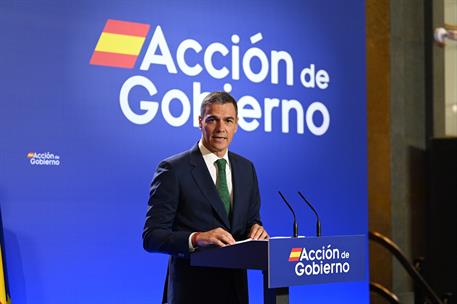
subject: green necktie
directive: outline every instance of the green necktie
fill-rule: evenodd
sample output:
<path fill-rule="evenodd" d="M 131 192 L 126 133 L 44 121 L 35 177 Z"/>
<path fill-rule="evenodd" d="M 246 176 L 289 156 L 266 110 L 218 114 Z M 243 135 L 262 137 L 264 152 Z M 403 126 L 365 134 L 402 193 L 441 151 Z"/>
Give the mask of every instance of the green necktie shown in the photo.
<path fill-rule="evenodd" d="M 223 159 L 219 159 L 214 163 L 216 164 L 218 169 L 217 173 L 216 186 L 219 193 L 219 195 L 224 204 L 227 214 L 228 215 L 230 215 L 231 204 L 230 201 L 230 196 L 227 183 L 226 172 L 226 166 L 227 162 L 226 160 L 222 158 Z"/>

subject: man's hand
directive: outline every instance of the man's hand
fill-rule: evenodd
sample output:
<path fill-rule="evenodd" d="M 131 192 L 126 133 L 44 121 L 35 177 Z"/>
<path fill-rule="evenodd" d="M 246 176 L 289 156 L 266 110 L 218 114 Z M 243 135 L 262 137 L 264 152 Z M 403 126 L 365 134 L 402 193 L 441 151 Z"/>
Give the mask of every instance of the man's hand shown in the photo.
<path fill-rule="evenodd" d="M 212 230 L 204 232 L 198 233 L 195 238 L 195 240 L 197 247 L 202 247 L 210 245 L 216 245 L 220 247 L 223 247 L 227 245 L 231 245 L 235 243 L 235 241 L 232 235 L 228 232 L 221 228 L 217 228 Z"/>
<path fill-rule="evenodd" d="M 260 240 L 269 239 L 269 236 L 265 229 L 264 230 L 263 226 L 256 224 L 255 224 L 251 227 L 250 232 L 248 237 L 254 240 Z"/>

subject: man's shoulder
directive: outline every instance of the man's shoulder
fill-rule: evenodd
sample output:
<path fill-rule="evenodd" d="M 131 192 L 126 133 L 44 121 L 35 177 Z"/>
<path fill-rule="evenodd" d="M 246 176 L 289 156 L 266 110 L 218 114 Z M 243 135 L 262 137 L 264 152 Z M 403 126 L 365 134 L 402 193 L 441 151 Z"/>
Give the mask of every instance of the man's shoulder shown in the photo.
<path fill-rule="evenodd" d="M 192 149 L 184 151 L 181 152 L 170 156 L 161 161 L 163 162 L 161 163 L 167 163 L 171 165 L 172 166 L 177 166 L 182 164 L 187 163 L 190 161 L 190 155 L 191 155 L 193 151 L 193 147 Z"/>
<path fill-rule="evenodd" d="M 234 152 L 230 151 L 229 152 L 229 158 L 231 161 L 235 161 L 241 165 L 252 166 L 254 166 L 253 165 L 252 161 L 251 161 L 245 157 L 238 154 Z"/>

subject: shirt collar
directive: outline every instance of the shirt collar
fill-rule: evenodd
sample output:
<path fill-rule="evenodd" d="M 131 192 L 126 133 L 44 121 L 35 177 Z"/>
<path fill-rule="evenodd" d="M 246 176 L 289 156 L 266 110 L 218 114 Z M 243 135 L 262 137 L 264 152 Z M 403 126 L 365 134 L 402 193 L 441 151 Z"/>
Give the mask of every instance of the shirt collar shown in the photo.
<path fill-rule="evenodd" d="M 209 150 L 203 145 L 202 140 L 200 140 L 198 144 L 199 149 L 204 159 L 209 161 L 212 163 L 216 162 L 217 160 L 221 158 L 222 157 L 219 157 L 215 154 Z M 223 157 L 227 162 L 227 164 L 230 164 L 228 156 L 228 148 L 227 150 Z"/>

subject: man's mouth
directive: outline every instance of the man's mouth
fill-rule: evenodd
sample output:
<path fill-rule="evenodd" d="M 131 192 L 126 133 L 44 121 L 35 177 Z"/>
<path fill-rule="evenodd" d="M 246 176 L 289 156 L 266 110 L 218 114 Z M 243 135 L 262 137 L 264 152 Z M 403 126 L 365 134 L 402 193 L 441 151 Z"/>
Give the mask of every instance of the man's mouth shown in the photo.
<path fill-rule="evenodd" d="M 227 139 L 227 137 L 223 136 L 213 136 L 214 139 L 220 139 L 218 140 L 223 139 Z"/>

